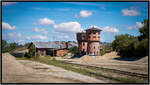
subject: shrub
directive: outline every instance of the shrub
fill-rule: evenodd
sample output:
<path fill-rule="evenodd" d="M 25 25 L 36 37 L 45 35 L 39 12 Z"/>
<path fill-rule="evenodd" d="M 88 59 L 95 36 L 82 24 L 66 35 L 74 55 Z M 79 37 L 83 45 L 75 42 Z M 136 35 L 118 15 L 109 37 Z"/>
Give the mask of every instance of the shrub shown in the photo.
<path fill-rule="evenodd" d="M 139 42 L 137 46 L 135 55 L 139 57 L 147 56 L 148 54 L 148 39 L 143 39 L 143 40 Z"/>
<path fill-rule="evenodd" d="M 78 47 L 76 46 L 72 47 L 69 49 L 69 52 L 73 54 L 73 55 L 77 55 L 79 52 Z"/>
<path fill-rule="evenodd" d="M 115 51 L 119 52 L 119 54 L 123 57 L 129 57 L 134 56 L 135 48 L 136 50 L 136 45 L 138 42 L 138 41 L 137 37 L 132 36 L 128 34 L 124 34 L 126 35 L 121 35 L 115 36 L 115 39 L 112 44 L 113 50 L 117 50 Z"/>
<path fill-rule="evenodd" d="M 35 56 L 35 46 L 32 44 L 29 49 L 29 51 L 27 55 L 27 56 L 31 57 Z"/>

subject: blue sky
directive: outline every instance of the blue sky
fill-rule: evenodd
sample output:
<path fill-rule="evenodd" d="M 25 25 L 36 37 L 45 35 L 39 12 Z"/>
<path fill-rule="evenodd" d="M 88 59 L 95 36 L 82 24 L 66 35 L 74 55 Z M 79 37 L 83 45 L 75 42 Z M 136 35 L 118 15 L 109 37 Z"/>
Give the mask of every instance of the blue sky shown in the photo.
<path fill-rule="evenodd" d="M 2 38 L 8 41 L 9 42 L 17 42 L 21 44 L 23 44 L 27 42 L 36 41 L 56 41 L 54 40 L 61 41 L 76 41 L 76 32 L 84 31 L 86 29 L 93 25 L 99 27 L 97 28 L 102 29 L 101 35 L 100 33 L 102 43 L 103 42 L 111 42 L 114 40 L 114 36 L 116 35 L 123 34 L 127 33 L 136 36 L 140 35 L 139 34 L 138 29 L 142 27 L 144 25 L 141 23 L 144 19 L 148 19 L 148 2 L 3 2 L 2 5 Z"/>

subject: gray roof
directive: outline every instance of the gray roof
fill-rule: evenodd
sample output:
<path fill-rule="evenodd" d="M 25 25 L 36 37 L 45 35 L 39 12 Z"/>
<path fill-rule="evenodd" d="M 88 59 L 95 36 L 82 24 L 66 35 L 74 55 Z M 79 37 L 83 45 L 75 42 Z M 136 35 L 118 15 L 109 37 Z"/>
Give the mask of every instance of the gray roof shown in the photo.
<path fill-rule="evenodd" d="M 66 43 L 64 42 L 32 42 L 35 46 L 37 48 L 50 48 L 61 49 L 66 48 Z M 73 46 L 77 46 L 77 44 L 73 43 L 67 43 L 69 44 L 68 47 L 69 48 Z"/>
<path fill-rule="evenodd" d="M 102 30 L 93 26 L 94 27 L 91 27 L 88 29 L 85 30 L 93 30 L 102 31 Z"/>
<path fill-rule="evenodd" d="M 74 46 L 78 46 L 78 44 L 77 43 L 69 42 L 71 43 L 67 43 L 69 44 L 68 47 L 69 48 Z"/>

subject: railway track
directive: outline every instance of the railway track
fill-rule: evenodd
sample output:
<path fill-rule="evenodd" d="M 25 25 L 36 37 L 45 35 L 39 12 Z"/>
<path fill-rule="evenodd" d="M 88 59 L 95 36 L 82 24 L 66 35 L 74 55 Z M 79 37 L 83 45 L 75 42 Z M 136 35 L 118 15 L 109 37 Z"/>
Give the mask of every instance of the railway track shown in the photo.
<path fill-rule="evenodd" d="M 68 62 L 71 64 L 79 66 L 83 66 L 88 68 L 89 67 L 96 68 L 105 72 L 110 72 L 124 75 L 137 77 L 142 78 L 146 78 L 144 79 L 148 78 L 148 75 L 146 74 L 137 73 L 133 72 L 123 71 L 115 69 L 105 68 L 91 65 L 87 65 L 83 64 L 85 65 L 81 64 L 72 63 Z"/>

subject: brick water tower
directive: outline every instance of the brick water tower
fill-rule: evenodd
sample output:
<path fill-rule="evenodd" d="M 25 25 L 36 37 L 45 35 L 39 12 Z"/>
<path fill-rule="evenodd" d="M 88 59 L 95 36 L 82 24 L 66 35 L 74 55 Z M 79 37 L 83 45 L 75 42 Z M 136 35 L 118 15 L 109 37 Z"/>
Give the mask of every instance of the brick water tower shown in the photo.
<path fill-rule="evenodd" d="M 86 33 L 84 32 L 81 32 L 77 33 L 77 35 L 78 47 L 80 52 L 85 51 L 83 52 L 87 53 L 87 39 L 86 41 L 87 37 L 86 39 Z"/>
<path fill-rule="evenodd" d="M 94 26 L 93 26 L 91 27 L 90 28 L 86 30 L 86 36 L 88 44 L 87 51 L 88 56 L 89 55 L 93 55 L 98 56 L 100 55 L 100 32 L 103 31 L 98 28 Z"/>

